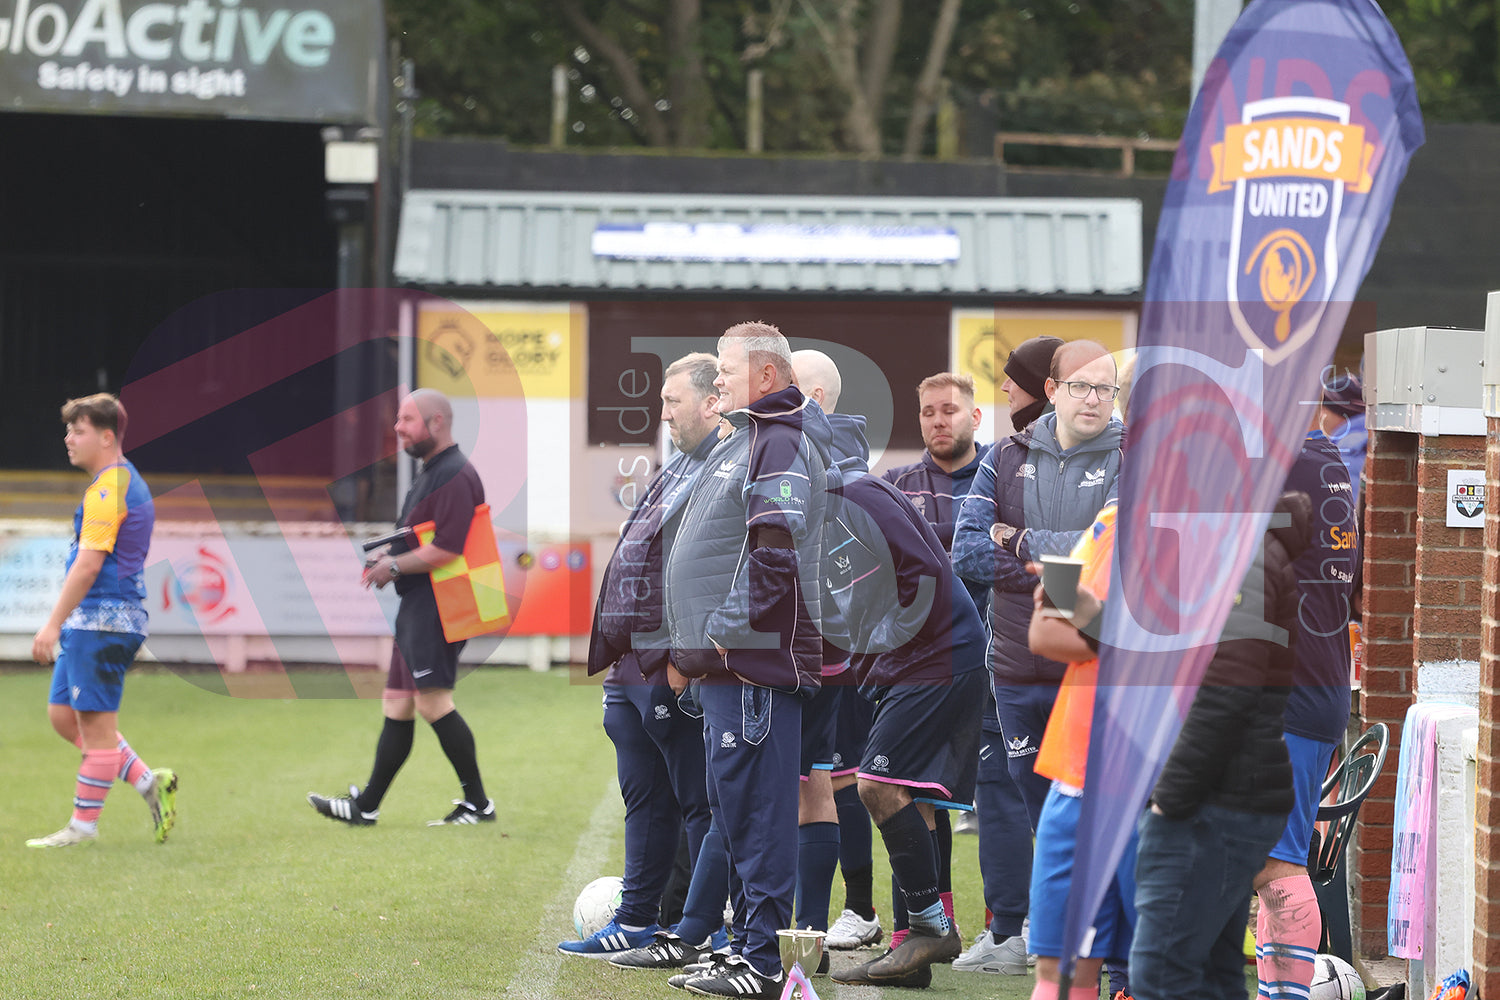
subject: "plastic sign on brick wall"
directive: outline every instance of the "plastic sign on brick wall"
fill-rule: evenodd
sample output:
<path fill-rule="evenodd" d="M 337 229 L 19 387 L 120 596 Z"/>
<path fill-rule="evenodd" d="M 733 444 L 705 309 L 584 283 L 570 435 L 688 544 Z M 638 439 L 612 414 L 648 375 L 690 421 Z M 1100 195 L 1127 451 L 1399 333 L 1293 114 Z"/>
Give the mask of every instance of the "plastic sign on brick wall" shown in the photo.
<path fill-rule="evenodd" d="M 1468 527 L 1483 529 L 1485 501 L 1485 471 L 1481 470 L 1447 470 L 1446 527 Z"/>

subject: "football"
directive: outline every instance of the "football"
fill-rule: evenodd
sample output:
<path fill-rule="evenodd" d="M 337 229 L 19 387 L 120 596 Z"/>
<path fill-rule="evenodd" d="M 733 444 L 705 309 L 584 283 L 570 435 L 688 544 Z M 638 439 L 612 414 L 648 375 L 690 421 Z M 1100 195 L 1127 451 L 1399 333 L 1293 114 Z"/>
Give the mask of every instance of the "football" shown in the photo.
<path fill-rule="evenodd" d="M 1351 965 L 1339 957 L 1326 954 L 1318 954 L 1315 959 L 1315 968 L 1310 990 L 1310 1000 L 1365 1000 L 1366 990 L 1361 977 Z"/>
<path fill-rule="evenodd" d="M 580 940 L 587 938 L 605 927 L 612 919 L 622 899 L 623 879 L 617 875 L 596 878 L 585 886 L 577 897 L 573 912 L 574 926 Z"/>

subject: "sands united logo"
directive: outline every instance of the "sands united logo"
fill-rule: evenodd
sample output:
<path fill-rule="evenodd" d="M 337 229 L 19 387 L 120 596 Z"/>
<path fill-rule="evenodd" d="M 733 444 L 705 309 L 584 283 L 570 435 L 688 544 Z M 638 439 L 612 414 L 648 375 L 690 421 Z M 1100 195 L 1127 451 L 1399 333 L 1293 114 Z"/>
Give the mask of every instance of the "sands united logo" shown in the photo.
<path fill-rule="evenodd" d="M 1036 753 L 1038 748 L 1031 746 L 1029 736 L 1017 736 L 1007 740 L 1008 755 L 1014 757 L 1022 756 Z"/>
<path fill-rule="evenodd" d="M 1086 473 L 1079 484 L 1079 489 L 1089 488 L 1103 486 L 1105 481 L 1106 471 L 1106 467 L 1100 467 L 1099 469 Z"/>
<path fill-rule="evenodd" d="M 1225 125 L 1222 142 L 1211 145 L 1214 169 L 1206 190 L 1210 194 L 1233 190 L 1234 202 L 1227 272 L 1227 302 L 1235 327 L 1250 347 L 1264 350 L 1266 363 L 1274 365 L 1293 353 L 1315 333 L 1332 294 L 1339 271 L 1337 236 L 1345 193 L 1364 194 L 1370 190 L 1375 143 L 1366 141 L 1365 127 L 1350 123 L 1350 105 L 1327 98 L 1296 96 L 1251 101 L 1244 105 L 1240 123 Z"/>

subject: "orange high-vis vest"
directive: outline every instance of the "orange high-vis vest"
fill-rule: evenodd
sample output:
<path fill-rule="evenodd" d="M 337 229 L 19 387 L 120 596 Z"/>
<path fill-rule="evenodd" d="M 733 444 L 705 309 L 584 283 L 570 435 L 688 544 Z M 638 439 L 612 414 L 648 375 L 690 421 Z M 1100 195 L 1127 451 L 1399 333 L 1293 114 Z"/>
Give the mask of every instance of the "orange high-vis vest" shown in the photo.
<path fill-rule="evenodd" d="M 461 554 L 446 564 L 431 570 L 430 577 L 445 637 L 451 643 L 498 631 L 509 624 L 510 619 L 503 581 L 501 560 L 487 503 L 477 507 Z M 413 531 L 421 544 L 430 544 L 435 536 L 435 522 L 428 521 L 414 527 Z"/>

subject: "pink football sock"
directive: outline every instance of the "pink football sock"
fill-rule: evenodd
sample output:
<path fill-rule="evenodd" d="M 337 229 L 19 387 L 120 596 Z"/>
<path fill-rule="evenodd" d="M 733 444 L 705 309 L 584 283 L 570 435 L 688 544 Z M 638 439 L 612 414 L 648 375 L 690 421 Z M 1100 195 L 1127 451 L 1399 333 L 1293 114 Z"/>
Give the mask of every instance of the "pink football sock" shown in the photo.
<path fill-rule="evenodd" d="M 77 777 L 72 821 L 75 827 L 88 830 L 94 830 L 108 792 L 116 777 L 120 754 L 118 749 L 102 750 L 85 750 Z"/>
<path fill-rule="evenodd" d="M 1315 958 L 1321 935 L 1321 914 L 1310 879 L 1305 873 L 1271 881 L 1259 890 L 1260 905 L 1256 931 L 1256 961 L 1259 983 L 1258 996 L 1264 1000 L 1307 1000 L 1315 968 Z"/>

